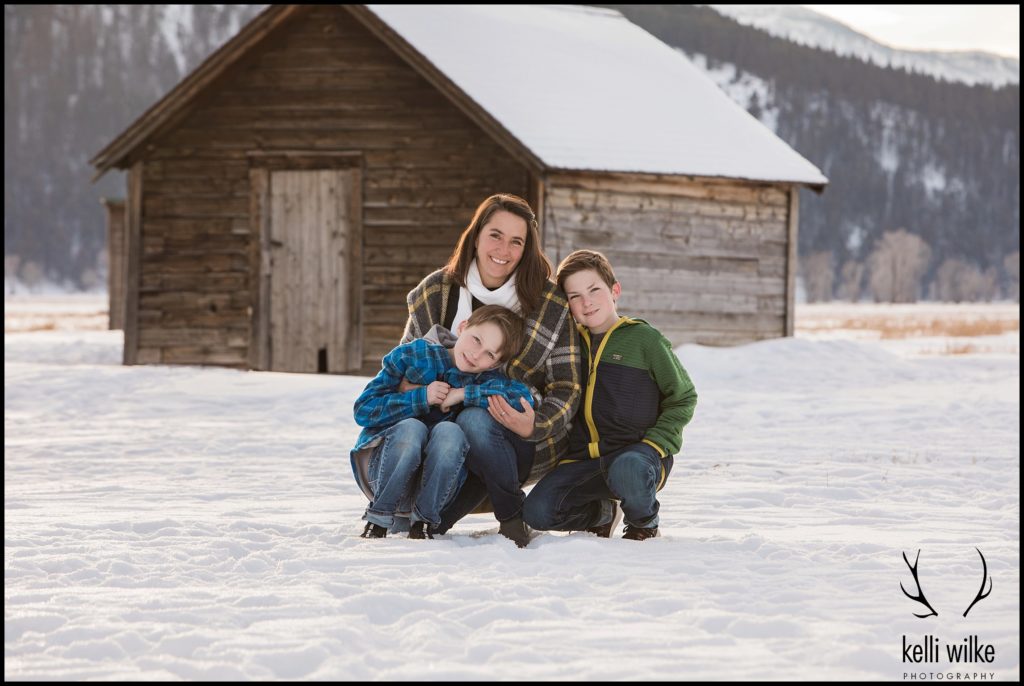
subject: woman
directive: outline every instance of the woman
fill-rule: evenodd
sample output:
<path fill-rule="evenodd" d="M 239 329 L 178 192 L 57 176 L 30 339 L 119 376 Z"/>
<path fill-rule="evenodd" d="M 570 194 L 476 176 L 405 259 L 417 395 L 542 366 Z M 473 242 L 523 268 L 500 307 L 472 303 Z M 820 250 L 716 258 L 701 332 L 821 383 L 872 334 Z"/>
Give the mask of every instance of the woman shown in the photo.
<path fill-rule="evenodd" d="M 499 397 L 490 402 L 488 408 L 469 407 L 462 410 L 457 420 L 471 446 L 465 462 L 470 474 L 456 497 L 441 514 L 441 534 L 489 497 L 502 534 L 524 548 L 529 536 L 522 519 L 523 484 L 536 482 L 554 466 L 567 445 L 567 426 L 576 411 L 580 392 L 580 350 L 576 331 L 565 296 L 550 279 L 553 269 L 541 249 L 535 215 L 525 200 L 510 194 L 495 194 L 482 202 L 445 267 L 427 276 L 408 296 L 409 316 L 402 343 L 421 337 L 437 323 L 452 331 L 475 309 L 486 304 L 501 304 L 523 315 L 527 341 L 522 350 L 505 364 L 505 374 L 534 388 L 543 397 L 535 412 L 525 400 L 516 409 Z"/>

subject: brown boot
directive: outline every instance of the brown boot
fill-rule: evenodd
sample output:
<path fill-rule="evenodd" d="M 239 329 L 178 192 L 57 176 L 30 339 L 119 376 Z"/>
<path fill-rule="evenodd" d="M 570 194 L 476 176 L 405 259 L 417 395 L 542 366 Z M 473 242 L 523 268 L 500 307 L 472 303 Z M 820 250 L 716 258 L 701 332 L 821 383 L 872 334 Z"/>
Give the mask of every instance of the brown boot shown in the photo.
<path fill-rule="evenodd" d="M 625 528 L 625 532 L 622 538 L 625 539 L 640 541 L 660 536 L 660 534 L 657 527 L 644 528 L 636 527 L 627 524 Z"/>

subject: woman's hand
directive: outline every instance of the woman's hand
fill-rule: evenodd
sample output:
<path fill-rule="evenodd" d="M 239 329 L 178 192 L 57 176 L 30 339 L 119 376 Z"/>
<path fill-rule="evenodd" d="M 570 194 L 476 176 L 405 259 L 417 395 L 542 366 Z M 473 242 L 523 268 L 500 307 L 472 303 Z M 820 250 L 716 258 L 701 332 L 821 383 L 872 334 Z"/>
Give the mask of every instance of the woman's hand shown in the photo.
<path fill-rule="evenodd" d="M 410 382 L 405 378 L 403 377 L 400 383 L 398 388 L 399 392 L 403 393 L 420 388 L 421 386 Z"/>
<path fill-rule="evenodd" d="M 524 398 L 520 397 L 520 404 L 524 408 L 523 412 L 516 410 L 500 395 L 488 396 L 488 412 L 498 423 L 507 428 L 522 438 L 527 439 L 534 433 L 535 413 L 529 402 Z"/>

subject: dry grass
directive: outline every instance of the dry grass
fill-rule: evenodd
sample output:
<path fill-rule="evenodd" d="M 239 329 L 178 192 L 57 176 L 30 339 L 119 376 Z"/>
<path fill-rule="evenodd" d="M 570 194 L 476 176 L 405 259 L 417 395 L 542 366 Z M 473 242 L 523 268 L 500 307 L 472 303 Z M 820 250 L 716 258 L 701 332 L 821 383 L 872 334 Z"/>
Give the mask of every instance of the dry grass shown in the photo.
<path fill-rule="evenodd" d="M 878 331 L 882 339 L 899 339 L 911 337 L 970 337 L 1000 335 L 1009 331 L 1019 330 L 1019 320 L 1014 321 L 995 319 L 986 319 L 962 320 L 954 318 L 896 319 L 881 317 L 865 317 L 854 319 L 845 319 L 836 326 L 829 328 Z"/>
<path fill-rule="evenodd" d="M 1017 346 L 1012 335 L 1020 331 L 1020 306 L 1007 303 L 992 303 L 972 305 L 956 305 L 944 303 L 921 303 L 909 305 L 879 305 L 860 303 L 798 304 L 796 322 L 796 335 L 816 340 L 843 339 L 895 342 L 904 350 L 915 350 L 916 354 L 935 355 L 1017 354 Z"/>
<path fill-rule="evenodd" d="M 796 327 L 800 332 L 817 333 L 842 330 L 875 334 L 869 337 L 889 340 L 919 337 L 969 338 L 1001 335 L 1008 332 L 1020 331 L 1019 308 L 952 308 L 925 304 L 916 307 L 882 308 L 867 306 L 841 306 L 833 308 L 822 306 L 804 306 L 798 309 Z"/>
<path fill-rule="evenodd" d="M 5 334 L 53 331 L 85 331 L 108 330 L 108 321 L 106 312 L 41 312 L 35 313 L 17 312 L 5 313 Z"/>
<path fill-rule="evenodd" d="M 945 349 L 942 354 L 949 355 L 958 355 L 979 353 L 988 351 L 988 349 L 970 343 L 958 344 L 947 342 Z"/>
<path fill-rule="evenodd" d="M 16 333 L 42 331 L 51 331 L 56 330 L 56 323 L 51 321 L 42 323 L 26 325 L 5 325 L 5 333 Z"/>

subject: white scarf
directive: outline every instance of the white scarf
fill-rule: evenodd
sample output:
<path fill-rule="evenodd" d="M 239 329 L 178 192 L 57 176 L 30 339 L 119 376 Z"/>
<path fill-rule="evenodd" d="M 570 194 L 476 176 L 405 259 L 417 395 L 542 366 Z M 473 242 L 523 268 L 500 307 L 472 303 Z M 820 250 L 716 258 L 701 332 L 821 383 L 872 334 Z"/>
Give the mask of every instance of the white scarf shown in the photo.
<path fill-rule="evenodd" d="M 451 331 L 456 334 L 458 325 L 472 314 L 472 297 L 487 305 L 495 304 L 504 306 L 519 314 L 521 307 L 516 289 L 516 279 L 514 274 L 499 288 L 491 290 L 484 286 L 480 276 L 476 259 L 474 259 L 469 268 L 467 275 L 467 282 L 468 288 L 460 288 L 459 302 L 455 318 L 452 323 Z"/>

